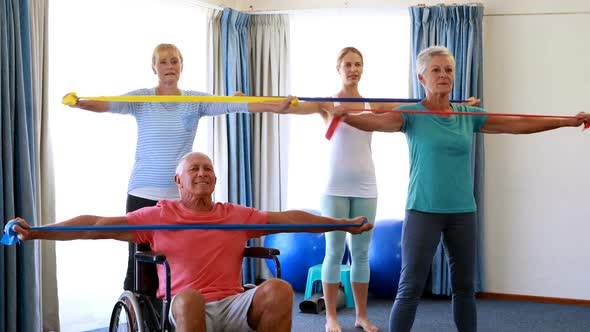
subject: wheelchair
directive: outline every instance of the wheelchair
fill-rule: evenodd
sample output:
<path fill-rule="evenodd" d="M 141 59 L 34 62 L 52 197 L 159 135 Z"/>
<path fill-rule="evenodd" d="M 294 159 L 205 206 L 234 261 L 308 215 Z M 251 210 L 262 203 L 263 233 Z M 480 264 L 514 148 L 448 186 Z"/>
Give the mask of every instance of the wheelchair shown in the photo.
<path fill-rule="evenodd" d="M 135 256 L 135 292 L 125 291 L 121 294 L 112 311 L 109 327 L 109 332 L 127 331 L 132 332 L 151 332 L 155 331 L 162 332 L 174 331 L 168 319 L 171 300 L 170 269 L 166 257 L 162 254 L 150 251 L 136 251 Z M 246 246 L 242 257 L 272 260 L 274 262 L 277 278 L 281 277 L 280 263 L 277 256 L 281 253 L 278 249 L 262 247 L 250 247 Z M 165 274 L 165 297 L 161 300 L 155 296 L 158 288 L 157 280 L 144 278 L 146 265 L 160 264 L 164 266 Z M 246 284 L 245 289 L 252 289 L 256 285 Z"/>

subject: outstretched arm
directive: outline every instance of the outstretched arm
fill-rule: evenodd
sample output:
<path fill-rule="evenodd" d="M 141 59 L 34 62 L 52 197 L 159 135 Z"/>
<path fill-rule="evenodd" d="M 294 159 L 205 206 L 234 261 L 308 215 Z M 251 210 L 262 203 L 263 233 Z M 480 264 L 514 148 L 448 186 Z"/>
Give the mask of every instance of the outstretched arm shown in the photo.
<path fill-rule="evenodd" d="M 276 212 L 267 212 L 269 224 L 288 224 L 292 225 L 303 224 L 319 224 L 326 225 L 326 227 L 309 229 L 299 229 L 272 231 L 265 232 L 268 234 L 280 232 L 310 232 L 319 233 L 339 230 L 349 232 L 353 234 L 358 234 L 372 229 L 373 225 L 368 223 L 362 224 L 366 217 L 359 217 L 352 219 L 337 219 L 319 216 L 300 210 L 288 210 L 290 211 Z M 338 224 L 363 225 L 359 227 L 355 227 L 327 226 L 331 224 Z"/>
<path fill-rule="evenodd" d="M 80 100 L 76 95 L 76 94 L 72 92 L 64 96 L 63 100 L 65 104 L 69 106 L 74 108 L 78 108 L 90 111 L 97 112 L 107 112 L 109 109 L 109 102 L 105 101 L 84 100 Z"/>
<path fill-rule="evenodd" d="M 403 119 L 399 113 L 393 113 L 389 112 L 387 113 L 381 113 L 377 114 L 369 113 L 365 113 L 353 115 L 343 115 L 342 120 L 346 123 L 358 129 L 365 131 L 394 132 L 400 131 L 403 123 Z"/>
<path fill-rule="evenodd" d="M 301 102 L 297 106 L 288 108 L 285 113 L 294 114 L 304 115 L 313 114 L 319 114 L 323 117 L 327 117 L 329 113 L 331 113 L 334 108 L 333 103 L 325 102 Z"/>
<path fill-rule="evenodd" d="M 253 113 L 269 112 L 276 113 L 289 113 L 289 109 L 293 107 L 291 104 L 295 97 L 290 96 L 279 102 L 261 102 L 249 103 L 247 104 L 248 112 Z"/>
<path fill-rule="evenodd" d="M 352 115 L 346 113 L 346 109 L 342 107 L 338 107 L 334 112 L 334 116 L 342 116 L 342 120 L 346 123 L 358 129 L 366 131 L 393 132 L 399 132 L 403 124 L 403 119 L 400 113 L 390 112 L 379 112 L 378 109 L 394 109 L 400 106 L 410 104 L 408 103 L 376 103 L 372 105 L 377 107 L 377 111 L 373 113 L 365 113 Z M 471 96 L 463 105 L 474 106 L 479 104 L 480 100 Z"/>
<path fill-rule="evenodd" d="M 61 231 L 39 230 L 29 230 L 30 227 L 24 219 L 16 218 L 15 220 L 25 227 L 15 226 L 14 230 L 18 233 L 18 237 L 22 240 L 44 239 L 47 240 L 59 240 L 61 241 L 83 239 L 113 239 L 122 241 L 133 242 L 134 238 L 133 232 L 127 231 Z M 63 222 L 45 226 L 41 228 L 50 228 L 53 226 L 110 226 L 127 225 L 127 219 L 125 216 L 115 217 L 104 217 L 88 215 L 82 215 Z"/>
<path fill-rule="evenodd" d="M 576 115 L 577 118 L 539 118 L 517 117 L 504 117 L 500 116 L 496 117 L 489 116 L 482 127 L 481 132 L 486 133 L 498 133 L 521 134 L 528 134 L 551 130 L 563 127 L 577 127 L 583 124 L 590 122 L 590 113 L 581 112 Z"/>
<path fill-rule="evenodd" d="M 285 114 L 297 114 L 301 115 L 318 114 L 326 121 L 328 120 L 330 114 L 333 112 L 334 108 L 333 103 L 323 102 L 305 102 L 299 103 L 295 106 L 291 105 L 291 97 L 286 105 L 282 104 L 278 106 L 266 105 L 268 103 L 253 103 L 249 104 L 249 112 L 271 112 Z M 262 110 L 258 110 L 259 106 L 263 108 Z M 267 109 L 272 106 L 272 109 Z"/>

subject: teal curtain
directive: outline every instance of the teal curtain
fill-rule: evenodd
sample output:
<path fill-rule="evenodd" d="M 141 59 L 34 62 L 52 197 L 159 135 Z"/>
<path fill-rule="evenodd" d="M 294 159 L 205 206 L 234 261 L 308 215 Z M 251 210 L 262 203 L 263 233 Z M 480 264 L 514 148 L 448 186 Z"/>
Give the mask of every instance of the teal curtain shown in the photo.
<path fill-rule="evenodd" d="M 416 69 L 416 57 L 424 49 L 431 46 L 438 45 L 447 47 L 454 56 L 456 61 L 455 82 L 451 96 L 452 100 L 463 100 L 473 96 L 483 100 L 482 24 L 484 9 L 482 5 L 457 5 L 449 6 L 440 5 L 431 7 L 418 6 L 410 7 L 411 25 L 411 54 L 412 64 L 411 68 L 413 93 L 413 98 L 423 98 L 425 93 L 417 78 Z M 474 185 L 474 193 L 478 209 L 478 230 L 479 228 L 476 280 L 475 279 L 476 291 L 482 291 L 481 270 L 481 253 L 483 234 L 484 212 L 484 143 L 482 134 L 477 134 L 474 141 L 474 158 L 473 163 Z M 451 295 L 450 275 L 442 244 L 439 244 L 431 269 L 431 292 L 438 295 Z"/>
<path fill-rule="evenodd" d="M 247 95 L 251 95 L 250 80 L 250 63 L 249 24 L 250 16 L 232 9 L 226 8 L 223 12 L 221 20 L 221 53 L 223 68 L 224 94 L 233 95 L 236 91 L 240 91 Z M 228 195 L 229 202 L 246 206 L 253 207 L 251 157 L 252 144 L 251 129 L 251 119 L 249 113 L 227 115 L 228 151 Z M 255 279 L 255 265 L 251 259 L 244 260 L 243 274 L 245 283 L 253 283 Z"/>
<path fill-rule="evenodd" d="M 0 166 L 0 212 L 3 227 L 6 222 L 17 216 L 23 217 L 33 226 L 38 225 L 36 206 L 36 200 L 38 187 L 35 171 L 39 162 L 35 158 L 35 132 L 33 108 L 31 43 L 28 1 L 12 0 L 1 0 L 0 5 L 0 143 L 2 159 Z M 0 331 L 40 331 L 41 322 L 39 270 L 39 247 L 35 241 L 16 246 L 0 246 Z"/>

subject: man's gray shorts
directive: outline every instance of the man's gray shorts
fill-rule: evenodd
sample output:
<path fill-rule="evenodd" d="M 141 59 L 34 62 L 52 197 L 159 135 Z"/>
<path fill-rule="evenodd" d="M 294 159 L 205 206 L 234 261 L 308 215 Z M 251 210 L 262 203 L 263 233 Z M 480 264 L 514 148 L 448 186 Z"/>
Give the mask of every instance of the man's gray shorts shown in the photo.
<path fill-rule="evenodd" d="M 243 293 L 237 294 L 218 301 L 208 302 L 205 309 L 206 328 L 207 332 L 228 332 L 233 331 L 240 332 L 253 331 L 248 324 L 247 317 L 250 306 L 257 288 L 253 288 Z M 175 295 L 171 302 L 169 315 L 169 319 L 172 325 L 177 326 L 172 311 Z"/>

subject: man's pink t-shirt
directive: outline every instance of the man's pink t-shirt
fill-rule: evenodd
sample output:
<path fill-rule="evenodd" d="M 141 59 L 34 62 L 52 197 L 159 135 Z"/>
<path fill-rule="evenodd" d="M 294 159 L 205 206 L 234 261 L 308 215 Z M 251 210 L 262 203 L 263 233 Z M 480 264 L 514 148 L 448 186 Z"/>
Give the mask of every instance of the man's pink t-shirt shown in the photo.
<path fill-rule="evenodd" d="M 184 289 L 191 288 L 196 289 L 204 296 L 206 301 L 216 301 L 243 292 L 242 281 L 242 259 L 246 241 L 251 238 L 261 236 L 263 231 L 230 230 L 185 230 L 171 231 L 161 230 L 159 231 L 135 231 L 135 238 L 137 243 L 149 243 L 152 250 L 164 254 L 170 266 L 171 274 L 171 292 L 172 297 Z M 127 214 L 128 224 L 133 225 L 166 224 L 266 224 L 268 220 L 266 213 L 250 208 L 228 203 L 216 203 L 210 212 L 196 212 L 185 207 L 178 201 L 161 200 L 156 206 L 143 208 Z M 165 294 L 165 273 L 163 265 L 158 265 L 159 288 L 157 293 L 158 297 L 163 298 Z"/>

